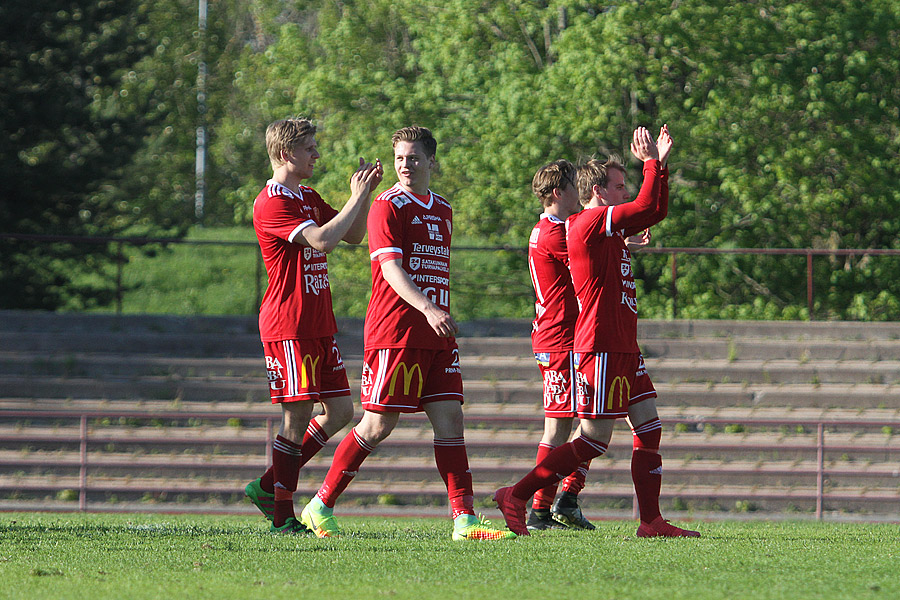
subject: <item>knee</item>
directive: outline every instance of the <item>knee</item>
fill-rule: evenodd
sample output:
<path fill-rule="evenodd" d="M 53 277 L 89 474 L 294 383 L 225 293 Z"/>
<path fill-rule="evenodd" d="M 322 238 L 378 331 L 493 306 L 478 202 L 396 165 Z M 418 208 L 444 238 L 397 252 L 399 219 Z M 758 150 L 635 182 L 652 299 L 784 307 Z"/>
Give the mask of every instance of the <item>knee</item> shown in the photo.
<path fill-rule="evenodd" d="M 340 430 L 353 419 L 354 409 L 352 401 L 349 396 L 341 399 L 343 401 L 330 403 L 325 406 L 326 417 L 333 422 L 333 429 Z"/>

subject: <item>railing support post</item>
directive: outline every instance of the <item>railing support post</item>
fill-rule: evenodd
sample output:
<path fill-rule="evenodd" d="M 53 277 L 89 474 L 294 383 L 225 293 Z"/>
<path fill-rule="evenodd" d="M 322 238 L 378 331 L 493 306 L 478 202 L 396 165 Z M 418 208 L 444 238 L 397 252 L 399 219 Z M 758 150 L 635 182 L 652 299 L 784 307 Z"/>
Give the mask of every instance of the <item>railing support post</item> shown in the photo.
<path fill-rule="evenodd" d="M 813 276 L 813 255 L 810 253 L 807 254 L 807 298 L 809 319 L 810 321 L 814 320 L 814 299 Z"/>
<path fill-rule="evenodd" d="M 673 315 L 673 319 L 677 318 L 677 263 L 676 253 L 671 253 L 671 290 Z"/>
<path fill-rule="evenodd" d="M 267 466 L 272 464 L 273 459 L 272 455 L 274 438 L 273 437 L 273 418 L 266 418 L 266 456 Z"/>
<path fill-rule="evenodd" d="M 79 511 L 86 512 L 87 480 L 87 415 L 81 415 L 80 420 L 80 461 L 79 484 Z"/>
<path fill-rule="evenodd" d="M 817 481 L 816 504 L 816 520 L 822 520 L 823 516 L 824 492 L 824 424 L 820 422 L 817 426 Z"/>

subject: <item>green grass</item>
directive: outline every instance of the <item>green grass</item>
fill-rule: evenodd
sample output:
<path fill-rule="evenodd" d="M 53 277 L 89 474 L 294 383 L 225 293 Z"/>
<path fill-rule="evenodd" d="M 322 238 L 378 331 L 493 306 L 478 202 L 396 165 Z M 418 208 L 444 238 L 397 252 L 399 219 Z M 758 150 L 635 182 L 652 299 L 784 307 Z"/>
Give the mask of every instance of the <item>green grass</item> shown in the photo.
<path fill-rule="evenodd" d="M 427 599 L 514 598 L 518 599 L 627 598 L 703 599 L 708 598 L 854 598 L 899 598 L 900 531 L 896 525 L 799 522 L 700 522 L 703 539 L 635 539 L 633 521 L 603 521 L 595 532 L 554 531 L 505 542 L 454 542 L 449 539 L 449 519 L 343 518 L 342 525 L 348 535 L 334 540 L 272 536 L 258 517 L 6 513 L 0 516 L 0 572 L 4 598 L 291 598 L 366 598 Z"/>

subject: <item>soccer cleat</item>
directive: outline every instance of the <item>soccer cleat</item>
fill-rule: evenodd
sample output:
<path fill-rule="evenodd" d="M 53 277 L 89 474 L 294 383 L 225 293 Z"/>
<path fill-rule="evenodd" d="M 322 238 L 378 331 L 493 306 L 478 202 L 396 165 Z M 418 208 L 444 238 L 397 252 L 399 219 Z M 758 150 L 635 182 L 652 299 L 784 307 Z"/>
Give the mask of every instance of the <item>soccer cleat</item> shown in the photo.
<path fill-rule="evenodd" d="M 528 530 L 567 529 L 567 526 L 553 519 L 550 509 L 536 509 L 532 508 L 527 519 L 526 526 Z"/>
<path fill-rule="evenodd" d="M 636 533 L 637 537 L 700 537 L 700 532 L 682 529 L 672 525 L 660 515 L 649 523 L 642 521 Z"/>
<path fill-rule="evenodd" d="M 564 491 L 556 500 L 551 509 L 552 518 L 556 521 L 570 528 L 586 530 L 594 530 L 595 526 L 585 518 L 578 503 L 578 496 L 569 492 Z"/>
<path fill-rule="evenodd" d="M 305 535 L 312 532 L 302 523 L 294 517 L 288 517 L 285 522 L 281 527 L 276 527 L 273 522 L 269 529 L 274 533 L 287 534 L 294 534 Z"/>
<path fill-rule="evenodd" d="M 250 500 L 262 513 L 269 521 L 273 521 L 274 517 L 274 494 L 269 494 L 262 489 L 260 484 L 261 480 L 258 478 L 245 486 L 245 493 Z"/>
<path fill-rule="evenodd" d="M 504 517 L 507 527 L 514 533 L 519 536 L 528 536 L 529 534 L 525 521 L 525 517 L 526 501 L 512 496 L 512 487 L 503 487 L 496 491 L 493 498 Z"/>
<path fill-rule="evenodd" d="M 339 537 L 341 533 L 337 523 L 336 519 L 333 515 L 333 509 L 325 506 L 316 495 L 301 512 L 301 522 L 312 531 L 320 538 L 331 537 Z"/>
<path fill-rule="evenodd" d="M 490 540 L 513 539 L 517 537 L 516 534 L 510 531 L 504 531 L 493 528 L 489 520 L 484 519 L 483 515 L 476 516 L 468 514 L 464 514 L 457 517 L 454 521 L 454 529 L 452 535 L 452 540 Z"/>

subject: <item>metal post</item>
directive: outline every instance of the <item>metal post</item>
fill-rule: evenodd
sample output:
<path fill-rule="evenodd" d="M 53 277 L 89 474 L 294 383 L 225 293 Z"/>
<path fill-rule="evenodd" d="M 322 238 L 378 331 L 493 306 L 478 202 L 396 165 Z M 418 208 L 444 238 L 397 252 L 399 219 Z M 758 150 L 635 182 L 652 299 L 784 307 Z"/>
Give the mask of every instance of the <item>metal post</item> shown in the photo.
<path fill-rule="evenodd" d="M 123 270 L 125 259 L 123 252 L 123 243 L 118 241 L 116 255 L 116 314 L 121 316 L 122 312 L 123 297 L 122 282 Z"/>
<path fill-rule="evenodd" d="M 677 317 L 677 287 L 676 283 L 677 279 L 677 262 L 676 253 L 671 253 L 671 289 L 673 313 L 673 319 Z"/>
<path fill-rule="evenodd" d="M 813 279 L 813 255 L 810 253 L 807 254 L 807 298 L 809 319 L 811 322 L 814 318 L 814 302 Z"/>
<path fill-rule="evenodd" d="M 819 423 L 817 427 L 817 482 L 816 505 L 816 516 L 817 520 L 822 520 L 823 516 L 824 476 L 824 423 Z"/>
<path fill-rule="evenodd" d="M 207 139 L 206 122 L 206 94 L 207 66 L 205 61 L 207 18 L 207 0 L 198 0 L 199 59 L 198 64 L 197 87 L 197 100 L 198 124 L 196 132 L 195 185 L 195 215 L 198 221 L 204 217 L 206 188 L 205 181 L 205 171 Z"/>
<path fill-rule="evenodd" d="M 80 469 L 79 510 L 82 512 L 86 511 L 87 479 L 87 415 L 81 415 L 80 420 Z"/>

